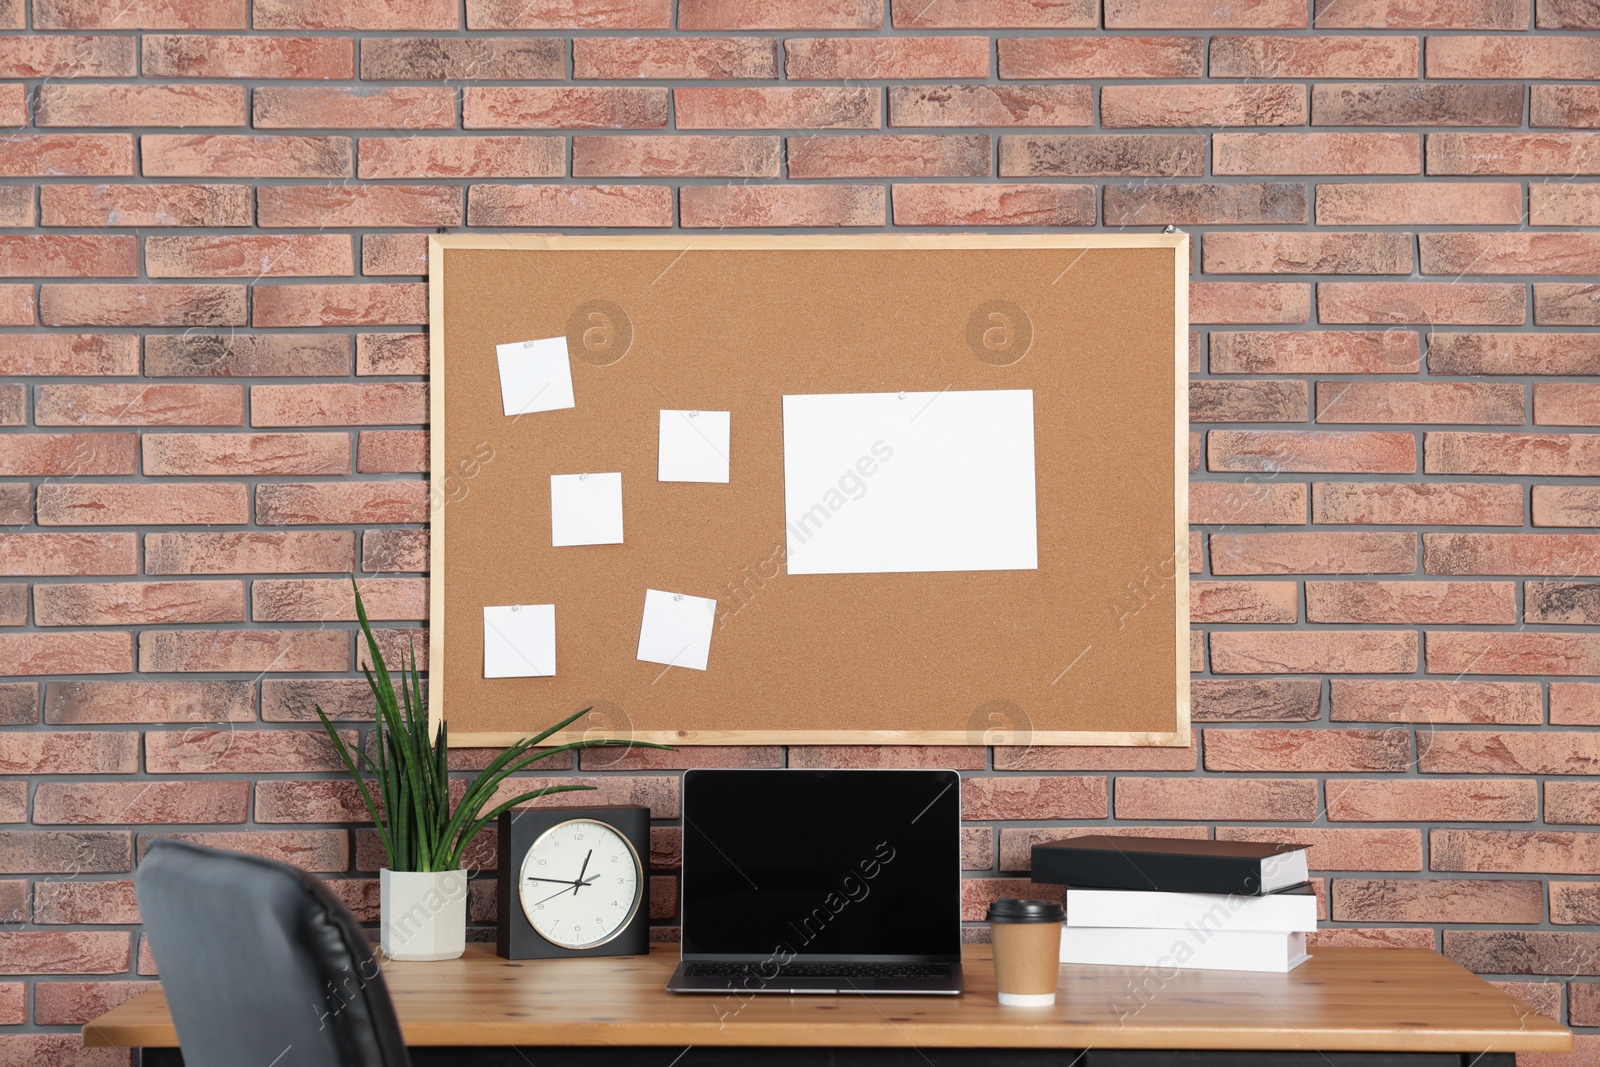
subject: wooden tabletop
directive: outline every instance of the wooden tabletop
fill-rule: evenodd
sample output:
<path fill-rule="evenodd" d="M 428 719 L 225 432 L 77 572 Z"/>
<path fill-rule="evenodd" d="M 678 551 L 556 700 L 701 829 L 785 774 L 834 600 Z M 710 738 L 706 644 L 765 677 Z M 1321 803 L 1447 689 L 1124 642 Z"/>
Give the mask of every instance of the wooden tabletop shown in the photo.
<path fill-rule="evenodd" d="M 458 961 L 385 964 L 384 971 L 408 1045 L 643 1045 L 1273 1049 L 1478 1052 L 1563 1051 L 1571 1048 L 1571 1032 L 1432 951 L 1417 949 L 1323 948 L 1290 974 L 1183 971 L 1164 977 L 1147 969 L 1062 966 L 1057 1005 L 1041 1009 L 1001 1008 L 996 999 L 990 946 L 976 944 L 963 949 L 968 991 L 959 997 L 761 995 L 750 997 L 670 994 L 663 987 L 679 958 L 677 945 L 655 945 L 648 956 L 514 962 L 498 958 L 490 945 L 472 944 Z M 171 1047 L 178 1043 L 161 989 L 138 996 L 83 1027 L 86 1046 Z"/>

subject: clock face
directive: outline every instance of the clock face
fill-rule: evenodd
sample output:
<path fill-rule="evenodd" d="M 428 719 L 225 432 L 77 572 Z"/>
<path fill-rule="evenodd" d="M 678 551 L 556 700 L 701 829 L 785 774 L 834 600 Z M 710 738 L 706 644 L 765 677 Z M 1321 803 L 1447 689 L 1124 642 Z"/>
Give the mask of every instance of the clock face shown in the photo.
<path fill-rule="evenodd" d="M 595 948 L 614 938 L 632 920 L 642 897 L 642 865 L 631 842 L 610 825 L 589 819 L 573 819 L 553 826 L 538 837 L 524 857 L 519 875 L 518 892 L 524 913 L 533 929 L 548 942 L 569 949 Z"/>

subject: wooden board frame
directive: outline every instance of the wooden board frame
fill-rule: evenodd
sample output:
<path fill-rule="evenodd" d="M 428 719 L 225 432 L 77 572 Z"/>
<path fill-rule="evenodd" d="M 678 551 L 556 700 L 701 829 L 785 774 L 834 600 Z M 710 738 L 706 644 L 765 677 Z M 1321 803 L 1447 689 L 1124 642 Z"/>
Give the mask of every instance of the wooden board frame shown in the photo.
<path fill-rule="evenodd" d="M 429 241 L 430 387 L 430 461 L 433 490 L 430 530 L 430 646 L 428 685 L 430 721 L 436 723 L 448 713 L 443 709 L 445 630 L 446 518 L 449 509 L 438 504 L 446 477 L 444 361 L 445 357 L 445 252 L 456 250 L 636 250 L 689 252 L 695 250 L 1109 249 L 1168 249 L 1172 251 L 1173 297 L 1173 420 L 1174 494 L 1172 514 L 1173 552 L 1173 645 L 1177 695 L 1173 730 L 1045 730 L 1028 732 L 1023 743 L 1036 746 L 1142 746 L 1185 747 L 1190 744 L 1190 646 L 1188 571 L 1188 286 L 1190 239 L 1184 232 L 1122 234 L 917 235 L 901 234 L 843 235 L 702 235 L 679 234 L 636 236 L 432 235 Z M 1008 743 L 1008 737 L 975 737 L 972 730 L 640 730 L 617 734 L 591 729 L 554 735 L 550 744 L 604 736 L 677 745 L 964 745 Z M 451 730 L 450 743 L 458 747 L 504 746 L 527 735 L 522 732 L 474 729 L 469 725 Z"/>

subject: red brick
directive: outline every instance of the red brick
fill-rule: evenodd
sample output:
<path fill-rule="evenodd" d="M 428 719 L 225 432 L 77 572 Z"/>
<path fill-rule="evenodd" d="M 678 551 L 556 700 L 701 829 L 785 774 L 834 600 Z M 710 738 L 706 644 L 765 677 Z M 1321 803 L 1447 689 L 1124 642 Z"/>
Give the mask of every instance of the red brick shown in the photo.
<path fill-rule="evenodd" d="M 1213 135 L 1214 173 L 1249 175 L 1381 174 L 1420 174 L 1422 166 L 1422 138 L 1412 133 L 1217 133 Z"/>
<path fill-rule="evenodd" d="M 135 434 L 107 432 L 53 433 L 0 434 L 0 474 L 12 476 L 42 475 L 46 476 L 61 475 L 72 476 L 134 474 L 136 461 L 134 453 L 137 438 Z"/>
<path fill-rule="evenodd" d="M 881 186 L 859 185 L 803 185 L 769 186 L 736 185 L 732 186 L 685 186 L 680 193 L 681 226 L 694 228 L 753 227 L 875 226 L 885 225 L 885 196 Z"/>
<path fill-rule="evenodd" d="M 1596 551 L 1600 546 L 1600 536 L 1589 534 L 1424 534 L 1424 567 L 1429 573 L 1452 574 L 1536 574 L 1563 577 L 1600 574 Z"/>
<path fill-rule="evenodd" d="M 1429 78 L 1521 79 L 1564 79 L 1579 80 L 1600 78 L 1600 41 L 1580 36 L 1565 37 L 1549 36 L 1528 37 L 1451 35 L 1429 37 L 1426 51 L 1426 73 Z"/>
<path fill-rule="evenodd" d="M 137 536 L 126 533 L 0 533 L 0 571 L 11 577 L 65 575 L 131 575 L 136 573 Z"/>
<path fill-rule="evenodd" d="M 1328 784 L 1328 815 L 1331 820 L 1383 822 L 1404 821 L 1430 822 L 1454 820 L 1532 822 L 1538 819 L 1538 787 L 1534 781 L 1501 781 L 1487 782 L 1457 781 L 1386 780 L 1382 781 L 1343 781 Z"/>
<path fill-rule="evenodd" d="M 924 0 L 892 0 L 892 16 L 896 28 L 1094 28 L 1098 26 L 1098 7 L 1094 0 L 941 0 L 937 4 Z"/>
<path fill-rule="evenodd" d="M 1600 834 L 1549 831 L 1463 830 L 1444 829 L 1430 831 L 1431 870 L 1438 871 L 1526 873 L 1572 873 L 1591 874 L 1600 860 Z"/>
<path fill-rule="evenodd" d="M 1583 732 L 1431 731 L 1419 737 L 1419 769 L 1425 773 L 1462 774 L 1593 774 L 1600 769 L 1600 737 Z"/>
<path fill-rule="evenodd" d="M 1524 517 L 1523 494 L 1520 486 L 1476 483 L 1318 483 L 1312 486 L 1312 514 L 1314 522 L 1342 524 L 1521 525 Z"/>
<path fill-rule="evenodd" d="M 222 831 L 187 833 L 139 834 L 138 849 L 141 860 L 151 841 L 163 838 L 182 840 L 212 848 L 258 855 L 313 872 L 344 872 L 349 866 L 349 835 L 345 831 L 296 830 L 292 831 Z"/>
<path fill-rule="evenodd" d="M 426 522 L 428 515 L 428 486 L 427 482 L 383 480 L 316 483 L 266 483 L 258 486 L 256 492 L 256 521 L 263 525 L 393 522 Z"/>
<path fill-rule="evenodd" d="M 1418 664 L 1418 638 L 1412 631 L 1221 631 L 1210 634 L 1213 671 L 1223 674 L 1328 673 L 1394 674 L 1415 672 Z"/>
<path fill-rule="evenodd" d="M 1317 782 L 1310 779 L 1186 779 L 1139 777 L 1119 777 L 1116 783 L 1114 816 L 1118 819 L 1161 819 L 1259 821 L 1312 821 L 1317 815 Z"/>
<path fill-rule="evenodd" d="M 666 227 L 672 224 L 672 189 L 665 186 L 623 185 L 564 186 L 502 185 L 475 185 L 470 188 L 467 215 L 468 226 L 601 227 Z"/>
<path fill-rule="evenodd" d="M 115 1048 L 89 1048 L 84 1046 L 79 1033 L 11 1033 L 0 1037 L 0 1054 L 15 1058 L 15 1062 L 32 1064 L 38 1067 L 127 1067 L 129 1060 L 128 1050 Z"/>
<path fill-rule="evenodd" d="M 136 185 L 45 185 L 40 189 L 41 221 L 46 226 L 115 227 L 251 226 L 253 222 L 252 191 L 248 185 L 148 184 Z"/>
<path fill-rule="evenodd" d="M 1311 89 L 1312 124 L 1318 126 L 1517 126 L 1522 123 L 1523 105 L 1521 86 L 1476 83 L 1432 83 L 1404 82 L 1388 84 L 1316 84 Z"/>
<path fill-rule="evenodd" d="M 426 572 L 428 564 L 428 531 L 414 530 L 368 530 L 363 533 L 362 548 L 362 570 L 374 573 L 399 572 Z"/>
<path fill-rule="evenodd" d="M 467 28 L 475 30 L 520 29 L 669 29 L 672 24 L 672 0 L 467 0 Z"/>
<path fill-rule="evenodd" d="M 1265 380 L 1244 381 L 1223 379 L 1189 382 L 1189 410 L 1191 423 L 1260 422 L 1304 422 L 1309 416 L 1309 393 L 1305 383 L 1297 381 Z"/>
<path fill-rule="evenodd" d="M 264 679 L 262 683 L 262 719 L 268 721 L 318 723 L 315 706 L 321 706 L 331 719 L 347 719 L 370 720 L 374 718 L 374 698 L 365 679 Z M 452 748 L 452 757 L 467 750 Z"/>
<path fill-rule="evenodd" d="M 361 245 L 361 274 L 366 275 L 425 275 L 428 267 L 428 237 L 422 234 L 398 234 L 370 233 L 363 235 Z"/>
<path fill-rule="evenodd" d="M 1557 924 L 1593 924 L 1598 920 L 1594 917 L 1600 914 L 1600 895 L 1595 884 L 1591 882 L 1564 882 L 1550 881 L 1551 922 Z"/>
<path fill-rule="evenodd" d="M 1584 85 L 1537 85 L 1532 87 L 1530 105 L 1530 125 L 1537 127 L 1578 128 L 1592 129 L 1600 126 L 1600 87 Z"/>
<path fill-rule="evenodd" d="M 1536 0 L 1536 26 L 1541 29 L 1574 28 L 1600 29 L 1600 11 L 1595 10 L 1592 0 Z"/>
<path fill-rule="evenodd" d="M 347 781 L 261 781 L 256 784 L 256 821 L 264 823 L 371 823 L 371 817 L 353 782 Z"/>
<path fill-rule="evenodd" d="M 1321 679 L 1285 679 L 1196 679 L 1191 682 L 1192 714 L 1195 722 L 1245 722 L 1309 721 L 1317 719 L 1320 709 Z"/>
<path fill-rule="evenodd" d="M 1202 73 L 1204 61 L 1203 38 L 1195 37 L 1160 36 L 1150 37 L 1085 35 L 1002 38 L 998 44 L 1000 77 L 1008 79 L 1048 78 L 1096 79 L 1103 78 L 1198 78 Z M 949 7 L 947 3 L 930 6 L 929 11 Z"/>
<path fill-rule="evenodd" d="M 347 376 L 351 369 L 349 338 L 331 334 L 271 335 L 186 333 L 182 335 L 149 335 L 145 337 L 145 373 L 147 377 L 286 377 Z"/>
<path fill-rule="evenodd" d="M 35 590 L 35 622 L 41 626 L 116 626 L 150 624 L 244 622 L 244 587 L 242 582 L 177 582 L 80 583 L 39 585 Z"/>
<path fill-rule="evenodd" d="M 244 414 L 244 394 L 242 386 L 183 384 L 119 384 L 115 385 L 40 385 L 35 393 L 35 423 L 40 426 L 193 425 L 240 425 Z"/>
<path fill-rule="evenodd" d="M 1526 287 L 1520 284 L 1502 283 L 1322 282 L 1318 287 L 1319 320 L 1325 323 L 1389 323 L 1521 325 L 1526 321 Z"/>
<path fill-rule="evenodd" d="M 36 216 L 34 202 L 34 187 L 27 185 L 8 185 L 0 188 L 0 221 L 6 228 L 27 228 L 36 225 Z"/>
<path fill-rule="evenodd" d="M 0 833 L 0 871 L 7 873 L 67 874 L 78 875 L 89 873 L 126 872 L 132 869 L 131 835 L 125 831 L 26 831 Z M 1 951 L 0 959 L 8 958 Z"/>
<path fill-rule="evenodd" d="M 1105 127 L 1153 127 L 1262 126 L 1303 125 L 1307 120 L 1305 87 L 1297 85 L 1107 85 L 1101 89 L 1101 121 Z"/>
<path fill-rule="evenodd" d="M 37 324 L 37 303 L 33 284 L 20 285 L 0 285 L 0 325 L 15 326 L 33 326 Z"/>
<path fill-rule="evenodd" d="M 388 333 L 384 334 L 362 334 L 357 336 L 357 349 L 356 374 L 361 375 L 379 375 L 400 374 L 423 375 L 428 374 L 429 354 L 426 334 Z"/>
<path fill-rule="evenodd" d="M 1600 235 L 1567 233 L 1519 233 L 1513 234 L 1463 233 L 1459 234 L 1424 234 L 1420 237 L 1423 272 L 1434 274 L 1600 274 Z"/>
<path fill-rule="evenodd" d="M 878 29 L 884 25 L 884 0 L 790 0 L 780 5 L 757 0 L 679 0 L 678 25 L 681 30 L 734 30 L 831 29 L 854 30 Z"/>
<path fill-rule="evenodd" d="M 1293 827 L 1282 829 L 1258 827 L 1217 827 L 1217 840 L 1292 843 L 1309 845 L 1312 869 L 1319 870 L 1421 871 L 1422 867 L 1421 837 L 1419 830 L 1393 829 L 1327 829 L 1307 827 Z"/>
<path fill-rule="evenodd" d="M 0 935 L 0 958 L 5 961 L 4 974 L 98 974 L 121 973 L 129 968 L 132 935 L 125 932 L 52 931 L 2 931 Z M 81 1040 L 76 1034 L 69 1039 L 74 1047 Z M 126 1062 L 109 1059 L 105 1062 Z M 55 1062 L 68 1063 L 63 1059 Z"/>
<path fill-rule="evenodd" d="M 129 236 L 39 234 L 0 236 L 0 277 L 43 277 L 134 276 L 139 272 L 137 238 Z"/>
<path fill-rule="evenodd" d="M 1426 469 L 1428 473 L 1515 474 L 1560 476 L 1579 476 L 1600 474 L 1600 438 L 1582 434 L 1542 434 L 1431 432 L 1425 435 Z"/>
<path fill-rule="evenodd" d="M 1277 373 L 1317 374 L 1389 374 L 1416 371 L 1420 361 L 1419 335 L 1410 331 L 1323 331 L 1309 332 L 1212 332 L 1209 337 L 1209 363 L 1212 374 Z"/>
<path fill-rule="evenodd" d="M 36 791 L 34 821 L 39 824 L 244 823 L 248 817 L 250 787 L 248 781 L 220 782 L 156 782 L 41 782 Z M 136 918 L 101 921 L 133 922 Z M 71 922 L 94 921 L 83 919 L 62 919 Z"/>
<path fill-rule="evenodd" d="M 289 579 L 259 580 L 252 583 L 252 619 L 258 622 L 313 621 L 356 621 L 354 596 L 349 580 L 340 579 Z M 418 578 L 369 578 L 361 581 L 362 595 L 368 617 L 374 620 L 408 620 L 427 618 L 428 590 L 426 580 Z"/>
<path fill-rule="evenodd" d="M 24 626 L 28 619 L 28 586 L 23 583 L 7 583 L 0 586 L 0 625 L 11 626 Z M 5 721 L 5 713 L 0 711 L 0 722 Z M 0 706 L 4 705 L 4 698 L 0 696 Z"/>
<path fill-rule="evenodd" d="M 419 430 L 374 431 L 362 431 L 358 436 L 358 453 L 357 472 L 362 473 L 427 473 L 430 463 L 428 432 Z"/>
<path fill-rule="evenodd" d="M 859 37 L 791 38 L 786 41 L 785 77 L 791 81 L 818 80 L 894 80 L 934 77 L 957 78 L 985 78 L 990 72 L 990 43 L 987 37 L 959 36 L 935 36 L 927 37 Z"/>
<path fill-rule="evenodd" d="M 1515 583 L 1431 582 L 1306 582 L 1307 621 L 1327 623 L 1496 624 L 1516 623 Z"/>
<path fill-rule="evenodd" d="M 1538 582 L 1530 581 L 1525 584 L 1524 620 L 1529 623 L 1575 625 L 1600 625 L 1600 583 L 1584 582 Z"/>
<path fill-rule="evenodd" d="M 574 77 L 578 79 L 664 79 L 687 80 L 712 79 L 775 79 L 778 75 L 778 42 L 772 38 L 750 37 L 709 38 L 702 37 L 674 39 L 644 37 L 632 38 L 610 38 L 588 37 L 574 40 Z M 565 73 L 560 71 L 538 76 L 562 79 Z"/>
<path fill-rule="evenodd" d="M 792 179 L 855 177 L 987 177 L 993 170 L 991 137 L 982 134 L 955 136 L 919 135 L 789 137 L 787 148 L 787 174 Z M 707 139 L 734 141 L 741 139 Z"/>
<path fill-rule="evenodd" d="M 313 37 L 189 35 L 149 35 L 143 36 L 142 70 L 147 77 L 229 78 L 250 79 L 349 79 L 355 76 L 353 39 L 321 36 Z"/>
<path fill-rule="evenodd" d="M 1208 771 L 1307 771 L 1312 772 L 1405 771 L 1410 763 L 1409 732 L 1392 730 L 1274 729 L 1253 728 L 1249 729 L 1208 729 L 1204 731 L 1205 767 Z M 1330 794 L 1344 782 L 1329 784 Z"/>
<path fill-rule="evenodd" d="M 1455 29 L 1526 30 L 1529 25 L 1531 1 L 1527 0 L 1442 0 L 1438 2 L 1418 4 L 1409 0 L 1316 0 L 1313 21 L 1314 28 Z"/>
<path fill-rule="evenodd" d="M 1331 718 L 1335 721 L 1367 721 L 1538 725 L 1542 720 L 1542 697 L 1538 684 L 1501 682 L 1436 681 L 1377 681 L 1337 679 L 1331 682 Z"/>
<path fill-rule="evenodd" d="M 63 981 L 39 982 L 34 985 L 34 1021 L 40 1025 L 83 1025 L 155 986 L 153 982 L 112 980 L 83 982 Z M 75 1059 L 73 1063 L 84 1064 L 89 1059 L 98 1058 L 99 1053 L 117 1053 L 117 1049 L 82 1049 L 84 1059 Z M 45 1055 L 30 1057 L 32 1062 L 50 1063 Z"/>
<path fill-rule="evenodd" d="M 610 136 L 582 135 L 573 137 L 573 177 L 778 177 L 782 143 L 778 137 L 663 136 Z"/>
<path fill-rule="evenodd" d="M 1589 383 L 1535 383 L 1533 392 L 1535 425 L 1587 426 L 1600 425 L 1600 385 Z"/>
<path fill-rule="evenodd" d="M 1433 334 L 1429 342 L 1428 369 L 1435 374 L 1470 375 L 1575 375 L 1600 374 L 1600 344 L 1591 335 L 1542 333 L 1536 334 L 1450 332 Z"/>
<path fill-rule="evenodd" d="M 1543 918 L 1543 888 L 1538 881 L 1506 880 L 1339 880 L 1333 882 L 1331 897 L 1332 915 L 1336 921 L 1451 923 L 1540 923 Z"/>
<path fill-rule="evenodd" d="M 427 286 L 421 283 L 356 283 L 338 284 L 255 286 L 252 324 L 257 327 L 282 327 L 409 324 L 424 322 L 427 316 Z"/>
<path fill-rule="evenodd" d="M 1600 685 L 1586 683 L 1552 682 L 1550 686 L 1550 723 L 1564 725 L 1600 725 Z"/>
<path fill-rule="evenodd" d="M 335 630 L 227 630 L 145 631 L 139 634 L 139 670 L 145 672 L 259 672 L 349 671 L 349 633 Z"/>
<path fill-rule="evenodd" d="M 101 29 L 118 30 L 183 28 L 202 29 L 243 29 L 249 26 L 248 0 L 139 0 L 116 7 L 110 7 L 88 0 L 34 0 L 34 28 L 45 30 Z"/>
<path fill-rule="evenodd" d="M 895 224 L 903 226 L 982 226 L 1005 225 L 1062 227 L 1095 225 L 1094 186 L 1057 184 L 1020 184 L 901 184 L 893 188 L 893 205 Z"/>
<path fill-rule="evenodd" d="M 1430 175 L 1555 175 L 1564 176 L 1600 174 L 1600 133 L 1538 133 L 1522 134 L 1500 133 L 1429 133 L 1425 150 L 1427 171 Z M 1596 51 L 1597 63 L 1600 63 L 1600 51 Z M 1594 76 L 1600 77 L 1599 65 Z"/>
<path fill-rule="evenodd" d="M 41 284 L 40 289 L 40 318 L 48 326 L 245 326 L 246 294 L 245 286 L 212 284 L 108 284 Z"/>
<path fill-rule="evenodd" d="M 880 90 L 867 87 L 837 86 L 799 86 L 778 88 L 734 87 L 691 87 L 674 89 L 677 129 L 702 129 L 831 128 L 840 129 L 877 129 L 882 123 L 882 100 Z"/>
<path fill-rule="evenodd" d="M 137 44 L 132 36 L 35 35 L 0 37 L 0 77 L 18 79 L 107 78 L 136 76 Z"/>
<path fill-rule="evenodd" d="M 142 723 L 151 722 L 249 722 L 254 720 L 254 686 L 251 682 L 228 681 L 51 682 L 45 689 L 44 722 L 51 724 Z"/>
<path fill-rule="evenodd" d="M 1430 181 L 1422 183 L 1369 183 L 1353 184 L 1325 183 L 1318 186 L 1316 222 L 1320 225 L 1405 225 L 1516 224 L 1522 220 L 1522 191 L 1515 183 L 1458 183 Z"/>
<path fill-rule="evenodd" d="M 1533 490 L 1533 526 L 1600 526 L 1600 489 L 1590 486 L 1535 486 Z"/>
<path fill-rule="evenodd" d="M 1570 1003 L 1570 1019 L 1574 1026 L 1593 1026 L 1600 1022 L 1600 982 L 1569 982 L 1567 986 Z M 1543 1012 L 1553 1018 L 1559 1018 L 1559 985 L 1553 1011 Z M 1584 1046 L 1575 1042 L 1575 1049 L 1582 1050 Z"/>
<path fill-rule="evenodd" d="M 1064 886 L 1032 882 L 1026 879 L 978 878 L 961 880 L 961 917 L 964 922 L 980 922 L 984 920 L 989 907 L 996 899 L 1023 895 L 1059 901 L 1064 900 Z"/>
<path fill-rule="evenodd" d="M 1149 184 L 1108 186 L 1104 189 L 1106 226 L 1199 225 L 1262 223 L 1305 223 L 1308 219 L 1307 187 L 1301 183 L 1233 183 L 1229 184 Z"/>
<path fill-rule="evenodd" d="M 1284 29 L 1304 28 L 1308 25 L 1306 5 L 1292 0 L 1104 0 L 1104 24 L 1107 29 L 1145 29 L 1261 28 Z"/>
<path fill-rule="evenodd" d="M 463 90 L 463 124 L 465 128 L 561 129 L 626 128 L 663 128 L 668 124 L 668 90 L 664 88 L 554 86 L 550 87 L 469 87 Z"/>
<path fill-rule="evenodd" d="M 244 126 L 246 121 L 245 88 L 227 85 L 75 85 L 58 83 L 42 85 L 36 97 L 35 124 L 41 127 L 62 126 L 89 127 L 126 126 L 162 127 L 171 126 Z"/>
<path fill-rule="evenodd" d="M 363 80 L 440 82 L 464 80 L 565 80 L 565 41 L 557 37 L 370 37 L 363 40 L 359 75 Z"/>
<path fill-rule="evenodd" d="M 1541 326 L 1600 326 L 1600 285 L 1536 283 L 1534 287 L 1534 322 Z"/>
<path fill-rule="evenodd" d="M 1549 823 L 1594 825 L 1600 823 L 1600 795 L 1597 791 L 1597 782 L 1548 782 L 1545 787 L 1545 821 Z"/>
<path fill-rule="evenodd" d="M 1189 487 L 1189 523 L 1194 524 L 1219 525 L 1246 525 L 1271 524 L 1303 525 L 1306 521 L 1307 500 L 1306 487 L 1300 483 L 1270 483 L 1258 481 L 1236 482 L 1192 482 Z"/>
<path fill-rule="evenodd" d="M 192 574 L 348 572 L 355 566 L 354 535 L 348 531 L 316 531 L 270 532 L 249 531 L 234 533 L 148 533 L 145 537 L 145 574 Z"/>
<path fill-rule="evenodd" d="M 1524 632 L 1508 633 L 1430 632 L 1426 643 L 1427 672 L 1438 674 L 1587 675 L 1600 674 L 1600 634 Z"/>
<path fill-rule="evenodd" d="M 1211 470 L 1228 471 L 1390 473 L 1410 473 L 1416 470 L 1414 434 L 1392 432 L 1212 430 L 1208 435 L 1208 453 Z"/>
<path fill-rule="evenodd" d="M 256 89 L 253 96 L 253 127 L 258 128 L 412 129 L 449 129 L 455 126 L 455 92 L 452 88 L 414 86 L 375 88 L 359 87 L 265 87 Z"/>
<path fill-rule="evenodd" d="M 965 779 L 962 784 L 962 817 L 966 820 L 993 819 L 1103 819 L 1109 817 L 1109 802 L 1106 778 L 1097 776 L 1080 775 L 1076 776 L 1012 776 Z"/>
<path fill-rule="evenodd" d="M 133 138 L 127 134 L 13 134 L 8 137 L 6 154 L 0 156 L 0 176 L 9 177 L 39 176 L 130 176 L 134 173 Z"/>
<path fill-rule="evenodd" d="M 1397 233 L 1269 233 L 1221 231 L 1207 234 L 1202 249 L 1206 273 L 1250 273 L 1409 274 L 1413 271 L 1412 235 Z"/>
<path fill-rule="evenodd" d="M 21 982 L 0 982 L 0 1025 L 14 1026 L 23 1024 L 28 1021 L 25 984 Z M 26 921 L 18 918 L 17 922 Z M 8 924 L 14 920 L 7 919 Z"/>
<path fill-rule="evenodd" d="M 1094 126 L 1094 94 L 1089 85 L 890 85 L 890 126 Z M 864 105 L 861 124 L 871 129 L 878 125 L 877 95 L 870 97 L 870 111 Z"/>
<path fill-rule="evenodd" d="M 1567 182 L 1534 182 L 1529 185 L 1529 224 L 1539 226 L 1589 226 L 1600 225 L 1600 187 L 1590 184 L 1579 185 Z"/>
<path fill-rule="evenodd" d="M 424 423 L 428 420 L 427 387 L 426 383 L 386 382 L 382 383 L 303 385 L 258 385 L 251 388 L 251 423 L 256 426 L 323 426 Z"/>
<path fill-rule="evenodd" d="M 343 136 L 145 134 L 141 139 L 141 156 L 144 176 L 171 177 L 229 177 L 336 178 L 353 176 L 353 152 L 350 138 Z"/>
<path fill-rule="evenodd" d="M 1057 135 L 1003 136 L 1000 141 L 1000 175 L 1006 177 L 1121 176 L 1199 176 L 1204 173 L 1205 138 L 1191 135 L 1101 134 L 1097 135 Z"/>
<path fill-rule="evenodd" d="M 1495 424 L 1520 425 L 1524 419 L 1525 389 L 1520 384 L 1463 382 L 1317 382 L 1317 423 Z"/>
<path fill-rule="evenodd" d="M 146 434 L 143 438 L 143 465 L 145 474 L 155 476 L 249 475 L 253 474 L 349 474 L 349 435 L 337 433 L 250 433 L 220 434 Z"/>
<path fill-rule="evenodd" d="M 0 733 L 0 772 L 8 775 L 95 774 L 128 774 L 138 771 L 138 737 L 136 733 L 97 731 Z M 89 634 L 67 635 L 22 634 L 18 635 L 0 635 L 0 640 L 19 637 L 106 637 L 125 638 L 127 634 Z M 75 673 L 70 669 L 60 673 Z"/>
<path fill-rule="evenodd" d="M 135 375 L 139 374 L 138 337 L 131 335 L 107 334 L 18 334 L 0 335 L 0 376 L 84 376 Z"/>
<path fill-rule="evenodd" d="M 253 0 L 253 26 L 258 30 L 306 29 L 321 30 L 369 29 L 374 30 L 452 30 L 461 28 L 457 0 L 370 0 L 354 6 L 320 0 Z"/>
<path fill-rule="evenodd" d="M 153 236 L 146 239 L 146 270 L 148 277 L 259 277 L 317 275 L 347 275 L 354 272 L 352 241 L 348 235 L 330 234 L 258 235 L 230 234 L 199 236 Z"/>
<path fill-rule="evenodd" d="M 469 136 L 461 137 L 405 137 L 361 138 L 359 144 L 359 172 L 362 179 L 437 177 L 559 177 L 565 173 L 564 148 L 559 138 L 532 136 Z M 403 197 L 398 199 L 389 191 L 400 186 L 349 190 L 340 194 L 352 207 L 365 213 L 380 205 L 383 212 L 406 210 Z M 416 193 L 408 194 L 417 203 L 408 210 L 450 211 L 453 226 L 460 218 L 459 191 L 415 186 Z M 296 186 L 289 194 L 304 196 Z"/>
<path fill-rule="evenodd" d="M 1210 39 L 1209 75 L 1214 78 L 1415 78 L 1420 76 L 1420 41 L 1415 37 L 1332 35 L 1322 36 L 1217 36 Z"/>
<path fill-rule="evenodd" d="M 462 192 L 459 188 L 444 186 L 399 186 L 299 185 L 266 187 L 258 190 L 258 225 L 265 227 L 348 226 L 397 226 L 430 227 L 459 225 L 462 217 Z"/>

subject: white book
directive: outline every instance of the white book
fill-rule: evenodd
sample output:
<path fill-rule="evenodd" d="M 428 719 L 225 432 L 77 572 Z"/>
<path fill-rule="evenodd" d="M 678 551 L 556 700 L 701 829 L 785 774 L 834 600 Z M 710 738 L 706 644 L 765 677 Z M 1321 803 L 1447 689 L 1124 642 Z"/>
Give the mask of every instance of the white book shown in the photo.
<path fill-rule="evenodd" d="M 1286 973 L 1310 958 L 1306 953 L 1304 932 L 1226 932 L 1206 934 L 1189 930 L 1064 927 L 1060 953 L 1061 963 L 1173 969 L 1202 969 Z"/>
<path fill-rule="evenodd" d="M 1071 927 L 1097 927 L 1191 929 L 1207 934 L 1228 931 L 1309 932 L 1317 929 L 1317 897 L 1309 886 L 1300 889 L 1259 896 L 1068 888 L 1066 895 L 1066 926 Z"/>

